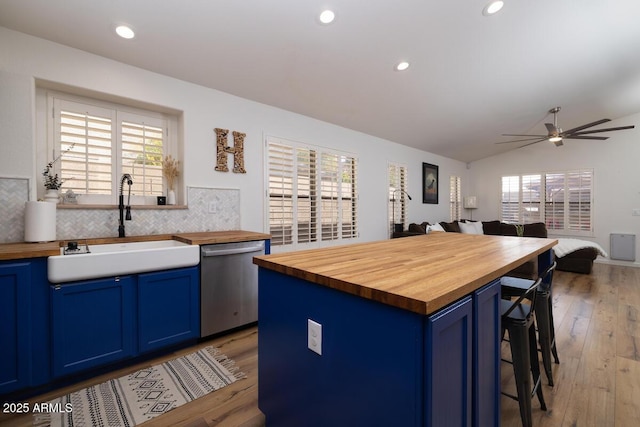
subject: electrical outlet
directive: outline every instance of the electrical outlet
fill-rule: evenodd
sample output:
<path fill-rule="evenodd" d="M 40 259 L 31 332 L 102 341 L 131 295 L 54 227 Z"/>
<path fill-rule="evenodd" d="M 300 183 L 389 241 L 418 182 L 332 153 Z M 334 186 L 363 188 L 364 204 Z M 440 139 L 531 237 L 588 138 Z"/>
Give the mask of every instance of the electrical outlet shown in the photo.
<path fill-rule="evenodd" d="M 308 348 L 318 354 L 322 356 L 322 325 L 308 318 Z"/>
<path fill-rule="evenodd" d="M 216 206 L 215 202 L 209 202 L 208 211 L 210 213 L 215 213 L 216 211 Z"/>

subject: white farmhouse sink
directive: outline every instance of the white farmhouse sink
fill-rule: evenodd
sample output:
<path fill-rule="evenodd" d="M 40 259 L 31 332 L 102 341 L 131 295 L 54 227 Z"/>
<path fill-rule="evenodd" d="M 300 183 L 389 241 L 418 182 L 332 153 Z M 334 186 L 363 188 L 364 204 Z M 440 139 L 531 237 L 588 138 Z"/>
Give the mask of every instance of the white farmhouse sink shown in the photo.
<path fill-rule="evenodd" d="M 61 255 L 48 257 L 48 278 L 50 282 L 57 283 L 154 271 L 193 266 L 198 264 L 200 260 L 200 251 L 198 245 L 191 245 L 173 240 L 160 240 L 154 241 L 89 245 L 90 253 L 65 255 L 61 247 Z"/>

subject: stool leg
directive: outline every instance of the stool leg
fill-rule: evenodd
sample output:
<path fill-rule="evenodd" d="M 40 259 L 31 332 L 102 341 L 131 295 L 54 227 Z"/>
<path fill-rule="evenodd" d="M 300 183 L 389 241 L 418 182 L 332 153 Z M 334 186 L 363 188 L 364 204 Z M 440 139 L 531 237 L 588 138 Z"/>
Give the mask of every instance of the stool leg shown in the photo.
<path fill-rule="evenodd" d="M 539 292 L 536 297 L 538 301 L 535 308 L 535 319 L 537 323 L 540 347 L 542 355 L 543 364 L 550 387 L 554 385 L 551 364 L 551 336 L 550 329 L 549 306 L 549 292 Z"/>
<path fill-rule="evenodd" d="M 533 376 L 533 380 L 534 388 L 541 406 L 541 409 L 545 411 L 547 410 L 546 404 L 544 400 L 543 391 L 541 385 L 541 377 L 539 361 L 537 347 L 537 342 L 535 329 L 535 325 L 533 323 L 529 328 L 529 348 L 530 352 L 531 374 Z M 531 396 L 531 390 L 528 395 Z"/>
<path fill-rule="evenodd" d="M 551 351 L 553 355 L 555 363 L 557 364 L 561 363 L 559 361 L 556 344 L 555 333 L 555 329 L 553 316 L 552 294 L 550 291 L 547 304 L 548 304 L 549 321 L 550 325 L 549 325 L 551 345 Z"/>
<path fill-rule="evenodd" d="M 532 389 L 531 382 L 530 346 L 527 336 L 526 328 L 522 327 L 509 327 L 509 338 L 513 362 L 514 374 L 520 411 L 523 427 L 532 427 L 531 391 Z M 537 350 L 534 346 L 535 351 L 537 357 Z"/>

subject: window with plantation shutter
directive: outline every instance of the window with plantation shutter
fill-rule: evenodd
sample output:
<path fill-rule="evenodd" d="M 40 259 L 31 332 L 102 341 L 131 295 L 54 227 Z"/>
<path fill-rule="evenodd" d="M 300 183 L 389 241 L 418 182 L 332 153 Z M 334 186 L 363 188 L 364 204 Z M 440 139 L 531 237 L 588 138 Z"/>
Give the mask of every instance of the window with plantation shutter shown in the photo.
<path fill-rule="evenodd" d="M 519 223 L 520 215 L 520 176 L 508 176 L 502 178 L 501 212 L 501 220 L 510 223 Z"/>
<path fill-rule="evenodd" d="M 462 203 L 461 188 L 461 178 L 457 176 L 450 176 L 450 221 L 461 220 Z"/>
<path fill-rule="evenodd" d="M 407 168 L 406 166 L 393 163 L 389 163 L 388 167 L 389 187 L 388 215 L 389 227 L 389 236 L 391 236 L 394 230 L 394 222 L 404 224 L 406 223 L 407 207 Z"/>
<path fill-rule="evenodd" d="M 63 179 L 62 192 L 70 189 L 80 196 L 83 203 L 96 204 L 116 204 L 119 191 L 119 184 L 122 174 L 129 173 L 132 177 L 131 199 L 133 204 L 156 204 L 156 196 L 166 194 L 162 172 L 162 161 L 165 155 L 176 155 L 169 150 L 168 121 L 164 114 L 125 107 L 115 104 L 56 93 L 48 96 L 52 112 L 51 143 L 52 159 L 63 153 L 59 161 L 54 164 L 55 171 Z"/>
<path fill-rule="evenodd" d="M 65 152 L 59 163 L 60 173 L 64 189 L 72 189 L 75 193 L 86 195 L 94 194 L 110 195 L 112 190 L 114 172 L 113 168 L 114 122 L 115 118 L 111 111 L 88 106 L 82 110 L 77 107 L 81 105 L 71 106 L 57 104 L 60 107 L 56 116 L 56 128 L 59 132 L 59 152 Z"/>
<path fill-rule="evenodd" d="M 135 117 L 136 121 L 120 120 L 122 144 L 121 155 L 122 173 L 129 173 L 133 178 L 132 193 L 144 196 L 159 196 L 164 194 L 162 169 L 164 138 L 163 124 L 144 117 Z"/>
<path fill-rule="evenodd" d="M 272 236 L 271 244 L 275 246 L 284 245 L 314 244 L 323 241 L 338 240 L 357 237 L 356 204 L 356 158 L 317 147 L 304 145 L 276 138 L 268 137 L 266 144 L 266 156 L 268 179 L 268 215 L 269 231 Z"/>
<path fill-rule="evenodd" d="M 522 216 L 522 223 L 530 223 L 539 222 L 542 220 L 541 203 L 541 192 L 542 176 L 538 174 L 539 175 L 523 175 L 521 178 L 521 198 L 522 202 L 521 206 Z"/>
<path fill-rule="evenodd" d="M 521 223 L 544 222 L 550 233 L 574 235 L 590 235 L 593 231 L 592 225 L 593 171 L 589 169 L 581 170 L 517 176 L 502 177 L 502 220 L 506 222 Z"/>

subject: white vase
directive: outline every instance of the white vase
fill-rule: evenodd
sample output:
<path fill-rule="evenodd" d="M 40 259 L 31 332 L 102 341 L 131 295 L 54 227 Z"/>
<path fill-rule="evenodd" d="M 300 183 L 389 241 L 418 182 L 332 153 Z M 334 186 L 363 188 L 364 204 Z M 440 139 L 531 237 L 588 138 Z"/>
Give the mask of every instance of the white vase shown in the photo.
<path fill-rule="evenodd" d="M 58 190 L 54 189 L 47 189 L 44 197 L 44 201 L 58 204 L 60 200 L 60 195 Z"/>
<path fill-rule="evenodd" d="M 167 200 L 167 204 L 170 205 L 175 205 L 176 203 L 176 196 L 174 190 L 170 190 L 168 191 Z"/>

